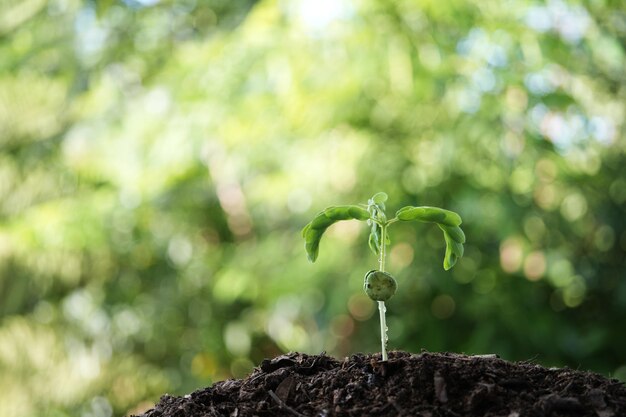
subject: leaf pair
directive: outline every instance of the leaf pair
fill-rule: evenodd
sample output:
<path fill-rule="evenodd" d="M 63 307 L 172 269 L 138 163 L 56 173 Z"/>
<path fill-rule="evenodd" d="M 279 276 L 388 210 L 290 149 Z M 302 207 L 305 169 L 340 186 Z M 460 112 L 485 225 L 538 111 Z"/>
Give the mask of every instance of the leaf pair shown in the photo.
<path fill-rule="evenodd" d="M 302 231 L 302 235 L 305 240 L 305 248 L 309 262 L 315 262 L 318 256 L 321 237 L 328 227 L 337 222 L 343 220 L 349 220 L 353 219 L 360 220 L 368 220 L 371 214 L 365 209 L 361 207 L 353 205 L 347 205 L 345 206 L 332 206 L 327 208 L 316 215 L 313 220 L 304 227 Z"/>
<path fill-rule="evenodd" d="M 454 266 L 458 259 L 462 257 L 464 252 L 465 235 L 461 228 L 459 227 L 462 221 L 459 215 L 451 211 L 434 207 L 418 207 L 408 206 L 396 211 L 396 217 L 402 221 L 419 221 L 423 222 L 436 223 L 443 232 L 446 245 L 446 251 L 444 257 L 443 266 L 446 271 Z"/>
<path fill-rule="evenodd" d="M 374 195 L 368 202 L 367 209 L 356 205 L 334 206 L 329 207 L 317 214 L 312 221 L 303 228 L 302 233 L 305 240 L 305 247 L 309 261 L 314 263 L 318 256 L 320 240 L 327 228 L 338 221 L 354 219 L 362 221 L 367 220 L 371 228 L 369 239 L 369 245 L 374 253 L 379 254 L 383 246 L 390 243 L 388 234 L 382 233 L 386 225 L 396 221 L 419 221 L 437 224 L 439 228 L 443 231 L 446 247 L 443 264 L 444 269 L 448 270 L 454 266 L 458 259 L 462 257 L 464 253 L 465 234 L 459 226 L 463 222 L 457 213 L 440 208 L 424 206 L 419 207 L 409 206 L 402 208 L 396 212 L 396 217 L 388 222 L 384 212 L 387 195 L 381 192 Z"/>

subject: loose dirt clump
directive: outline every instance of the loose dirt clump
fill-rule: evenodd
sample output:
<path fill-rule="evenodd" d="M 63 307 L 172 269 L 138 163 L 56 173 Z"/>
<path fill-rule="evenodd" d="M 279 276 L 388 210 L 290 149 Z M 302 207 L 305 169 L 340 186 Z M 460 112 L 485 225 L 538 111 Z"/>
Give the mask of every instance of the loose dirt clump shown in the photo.
<path fill-rule="evenodd" d="M 291 353 L 264 361 L 245 379 L 223 381 L 181 397 L 164 395 L 154 407 L 140 417 L 276 416 L 300 416 L 315 417 L 338 416 L 388 416 L 455 417 L 459 416 L 502 417 L 615 417 L 626 416 L 626 385 L 614 379 L 608 379 L 598 374 L 567 369 L 546 368 L 529 362 L 511 363 L 492 355 L 469 356 L 449 353 L 428 353 L 414 354 L 396 351 L 390 353 L 388 362 L 381 362 L 380 354 L 370 355 L 357 354 L 340 361 L 328 356 Z"/>

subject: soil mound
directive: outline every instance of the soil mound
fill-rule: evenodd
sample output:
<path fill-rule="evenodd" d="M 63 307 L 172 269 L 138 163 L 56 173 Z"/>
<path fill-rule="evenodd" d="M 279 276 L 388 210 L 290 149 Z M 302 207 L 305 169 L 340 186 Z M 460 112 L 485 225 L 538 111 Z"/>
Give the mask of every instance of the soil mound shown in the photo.
<path fill-rule="evenodd" d="M 508 417 L 559 417 L 563 416 L 626 417 L 626 384 L 594 373 L 557 368 L 547 368 L 527 362 L 512 363 L 491 355 L 470 356 L 447 353 L 426 353 L 417 354 L 395 351 L 389 353 L 389 361 L 381 362 L 380 354 L 370 355 L 357 354 L 340 361 L 328 356 L 291 353 L 264 361 L 245 379 L 222 381 L 183 397 L 163 396 L 154 408 L 144 413 L 143 417 L 273 416 L 300 416 L 315 417 L 338 416 L 410 416 L 433 417 L 463 416 Z"/>

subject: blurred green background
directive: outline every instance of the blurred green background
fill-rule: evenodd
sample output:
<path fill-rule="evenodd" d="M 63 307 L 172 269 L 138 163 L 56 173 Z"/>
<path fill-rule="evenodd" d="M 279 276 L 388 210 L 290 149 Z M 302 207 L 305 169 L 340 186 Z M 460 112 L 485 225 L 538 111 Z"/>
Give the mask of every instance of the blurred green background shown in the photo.
<path fill-rule="evenodd" d="M 465 257 L 449 272 L 442 271 L 443 243 L 438 228 L 423 224 L 393 225 L 388 269 L 398 278 L 399 292 L 388 304 L 391 349 L 496 353 L 509 360 L 533 360 L 549 366 L 570 366 L 626 380 L 626 125 L 626 10 L 622 1 L 430 0 L 206 0 L 158 1 L 0 0 L 0 415 L 107 417 L 146 410 L 162 393 L 183 394 L 221 379 L 246 375 L 260 360 L 291 350 L 340 356 L 380 350 L 374 304 L 362 292 L 363 274 L 377 265 L 367 246 L 367 227 L 357 222 L 341 222 L 327 231 L 316 265 L 307 263 L 299 230 L 326 205 L 364 203 L 374 192 L 387 191 L 390 213 L 405 205 L 434 205 L 460 212 L 468 239 Z"/>

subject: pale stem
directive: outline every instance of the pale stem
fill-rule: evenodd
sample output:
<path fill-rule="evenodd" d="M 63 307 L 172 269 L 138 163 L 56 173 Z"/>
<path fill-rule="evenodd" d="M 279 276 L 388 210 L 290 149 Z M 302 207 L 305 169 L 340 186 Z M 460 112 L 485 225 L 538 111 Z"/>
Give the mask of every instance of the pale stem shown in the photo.
<path fill-rule="evenodd" d="M 387 228 L 386 224 L 382 224 L 381 227 L 381 238 L 380 236 L 381 241 L 381 245 L 379 255 L 379 270 L 382 272 L 386 271 L 385 270 L 386 246 L 386 228 Z"/>
<path fill-rule="evenodd" d="M 378 305 L 380 318 L 381 338 L 382 361 L 387 361 L 388 357 L 387 356 L 386 346 L 387 338 L 387 332 L 386 319 L 385 315 L 386 309 L 384 301 L 378 301 Z"/>
<path fill-rule="evenodd" d="M 381 338 L 381 342 L 382 360 L 386 362 L 388 360 L 386 347 L 388 338 L 387 333 L 386 316 L 385 318 L 386 309 L 384 301 L 378 301 L 379 314 L 380 320 Z M 381 226 L 381 244 L 379 256 L 379 270 L 384 273 L 385 269 L 386 247 L 386 223 Z"/>

